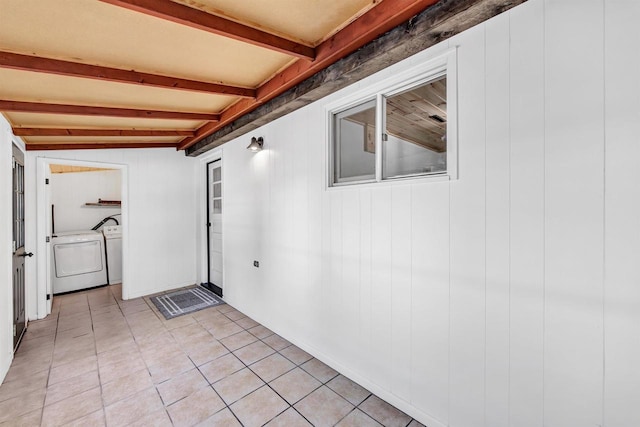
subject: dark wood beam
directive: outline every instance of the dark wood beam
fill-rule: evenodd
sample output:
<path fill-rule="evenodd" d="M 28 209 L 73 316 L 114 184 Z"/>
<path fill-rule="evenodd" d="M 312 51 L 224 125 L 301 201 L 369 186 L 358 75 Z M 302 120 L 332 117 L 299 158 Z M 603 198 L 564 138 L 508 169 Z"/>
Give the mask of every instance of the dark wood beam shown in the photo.
<path fill-rule="evenodd" d="M 195 132 L 187 130 L 150 130 L 128 129 L 72 129 L 50 128 L 23 128 L 17 127 L 12 129 L 15 136 L 59 136 L 82 137 L 90 136 L 91 137 L 116 137 L 120 136 L 139 137 L 163 137 L 174 136 L 178 137 L 193 136 Z"/>
<path fill-rule="evenodd" d="M 487 20 L 527 0 L 440 0 L 437 4 L 429 8 L 354 52 L 267 102 L 262 102 L 259 91 L 258 104 L 246 109 L 245 114 L 234 114 L 232 120 L 228 120 L 227 112 L 223 113 L 219 124 L 206 124 L 198 130 L 195 137 L 185 139 L 177 148 L 186 150 L 187 155 L 196 156 L 298 109 L 428 48 L 450 37 Z M 235 105 L 242 103 L 247 107 L 247 102 L 242 101 Z"/>
<path fill-rule="evenodd" d="M 57 114 L 96 116 L 107 116 L 129 118 L 139 118 L 158 119 L 212 121 L 216 121 L 220 118 L 219 114 L 184 112 L 130 109 L 123 108 L 85 106 L 57 104 L 26 102 L 6 100 L 0 100 L 0 111 Z"/>
<path fill-rule="evenodd" d="M 314 48 L 275 35 L 243 24 L 168 0 L 100 0 L 106 3 L 119 6 L 131 10 L 215 34 L 301 58 L 313 60 L 316 56 Z"/>
<path fill-rule="evenodd" d="M 97 142 L 93 143 L 89 142 L 77 143 L 26 143 L 26 151 L 47 150 L 73 150 L 96 149 L 112 149 L 135 148 L 173 148 L 178 145 L 175 143 L 166 143 L 154 141 L 150 141 L 148 142 L 127 142 L 123 143 L 107 142 Z"/>
<path fill-rule="evenodd" d="M 200 92 L 249 98 L 256 98 L 256 90 L 253 89 L 191 80 L 140 72 L 86 64 L 14 53 L 0 50 L 0 67 L 27 71 L 38 72 L 106 81 L 131 84 L 169 89 Z"/>
<path fill-rule="evenodd" d="M 180 145 L 179 149 L 185 149 L 268 101 L 283 93 L 287 90 L 353 52 L 362 46 L 407 20 L 436 3 L 439 0 L 384 0 L 327 40 L 319 45 L 316 49 L 317 54 L 315 62 L 297 61 L 275 76 L 259 88 L 257 92 L 257 99 L 239 101 L 223 112 L 219 123 L 210 123 L 197 130 L 196 136 L 184 140 Z"/>

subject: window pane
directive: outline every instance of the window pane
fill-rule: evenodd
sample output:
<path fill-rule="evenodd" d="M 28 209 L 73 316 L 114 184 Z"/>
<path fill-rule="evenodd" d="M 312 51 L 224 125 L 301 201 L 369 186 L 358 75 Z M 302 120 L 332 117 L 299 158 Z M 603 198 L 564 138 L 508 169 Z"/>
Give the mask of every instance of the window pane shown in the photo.
<path fill-rule="evenodd" d="M 386 98 L 386 110 L 385 115 L 387 140 L 383 142 L 383 178 L 422 174 L 428 174 L 446 172 L 446 129 L 447 121 L 446 76 L 392 96 Z"/>
<path fill-rule="evenodd" d="M 214 182 L 221 181 L 221 167 L 218 167 L 213 169 L 213 180 Z"/>
<path fill-rule="evenodd" d="M 334 161 L 334 182 L 369 180 L 375 178 L 375 100 L 373 100 L 334 115 L 335 142 L 334 149 L 335 156 Z"/>
<path fill-rule="evenodd" d="M 221 183 L 215 183 L 213 186 L 213 197 L 219 198 L 220 196 L 221 198 Z"/>
<path fill-rule="evenodd" d="M 214 199 L 213 204 L 213 213 L 216 214 L 221 214 L 222 212 L 222 207 L 221 200 L 219 199 Z"/>

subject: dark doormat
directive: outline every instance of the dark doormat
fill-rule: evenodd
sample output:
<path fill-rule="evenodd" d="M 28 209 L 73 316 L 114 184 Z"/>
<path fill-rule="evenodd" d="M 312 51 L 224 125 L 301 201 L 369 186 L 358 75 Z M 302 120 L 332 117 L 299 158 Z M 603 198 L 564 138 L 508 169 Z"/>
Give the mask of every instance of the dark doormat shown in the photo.
<path fill-rule="evenodd" d="M 220 298 L 207 289 L 199 286 L 193 288 L 185 289 L 158 296 L 152 297 L 151 300 L 167 320 L 214 306 L 225 303 Z"/>

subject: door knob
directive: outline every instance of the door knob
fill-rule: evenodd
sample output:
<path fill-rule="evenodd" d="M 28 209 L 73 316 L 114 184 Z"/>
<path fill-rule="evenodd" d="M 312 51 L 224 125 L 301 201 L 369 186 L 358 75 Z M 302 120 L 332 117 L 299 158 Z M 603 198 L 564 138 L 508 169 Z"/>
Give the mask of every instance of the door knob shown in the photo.
<path fill-rule="evenodd" d="M 25 257 L 32 257 L 33 255 L 33 253 L 31 252 L 27 253 L 24 253 L 18 256 Z"/>

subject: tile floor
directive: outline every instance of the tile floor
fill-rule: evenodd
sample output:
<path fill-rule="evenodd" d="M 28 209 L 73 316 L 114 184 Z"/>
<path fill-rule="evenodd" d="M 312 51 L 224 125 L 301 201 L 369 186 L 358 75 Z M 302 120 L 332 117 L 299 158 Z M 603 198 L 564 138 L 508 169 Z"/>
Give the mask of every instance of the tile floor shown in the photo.
<path fill-rule="evenodd" d="M 31 322 L 4 383 L 0 388 L 0 425 L 17 426 L 172 426 L 338 426 L 422 426 L 406 415 L 229 305 L 222 305 L 166 321 L 147 298 L 122 301 L 120 286 L 112 286 L 54 298 L 52 314 L 43 320 Z"/>

